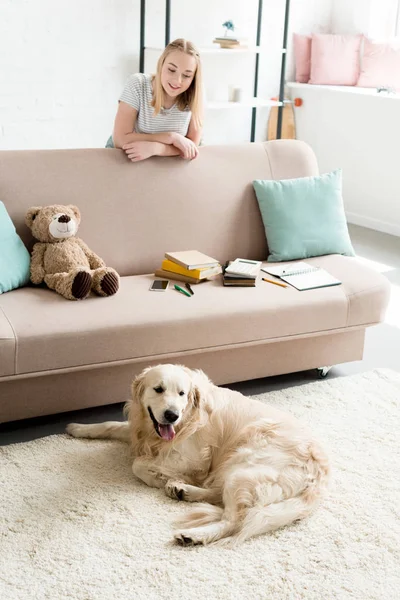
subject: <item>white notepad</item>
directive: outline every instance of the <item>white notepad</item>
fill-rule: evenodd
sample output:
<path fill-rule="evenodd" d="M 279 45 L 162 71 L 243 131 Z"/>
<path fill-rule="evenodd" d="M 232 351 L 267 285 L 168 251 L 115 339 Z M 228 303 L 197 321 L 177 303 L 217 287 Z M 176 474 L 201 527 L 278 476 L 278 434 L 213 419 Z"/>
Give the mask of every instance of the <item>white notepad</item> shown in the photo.
<path fill-rule="evenodd" d="M 322 268 L 313 266 L 304 262 L 297 262 L 299 263 L 281 265 L 274 267 L 267 266 L 262 268 L 262 271 L 280 278 L 300 291 L 331 286 L 340 285 L 342 282 L 323 269 Z"/>

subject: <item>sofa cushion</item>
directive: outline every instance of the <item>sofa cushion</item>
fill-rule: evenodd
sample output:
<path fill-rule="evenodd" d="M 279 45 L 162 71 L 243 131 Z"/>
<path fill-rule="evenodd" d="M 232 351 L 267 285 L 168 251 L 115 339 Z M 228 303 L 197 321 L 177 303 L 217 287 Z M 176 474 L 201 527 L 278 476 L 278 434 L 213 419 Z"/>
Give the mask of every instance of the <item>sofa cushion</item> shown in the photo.
<path fill-rule="evenodd" d="M 337 170 L 320 176 L 273 181 L 257 180 L 253 182 L 263 221 L 270 254 L 268 258 L 269 262 L 287 261 L 334 253 L 355 256 L 348 232 L 342 197 L 342 170 Z"/>
<path fill-rule="evenodd" d="M 0 305 L 12 325 L 18 340 L 16 359 L 16 373 L 27 373 L 106 364 L 146 357 L 169 357 L 178 363 L 180 352 L 185 352 L 247 344 L 255 344 L 295 336 L 311 335 L 339 330 L 345 327 L 366 325 L 380 321 L 389 286 L 387 280 L 353 258 L 333 255 L 309 259 L 310 263 L 323 267 L 343 281 L 343 285 L 301 292 L 291 288 L 283 288 L 260 281 L 255 288 L 225 288 L 219 279 L 194 286 L 194 296 L 189 298 L 175 291 L 171 285 L 167 293 L 155 294 L 148 290 L 153 275 L 142 275 L 122 278 L 120 290 L 115 296 L 108 298 L 91 297 L 81 302 L 70 302 L 53 292 L 45 289 L 22 288 L 0 297 Z"/>
<path fill-rule="evenodd" d="M 15 227 L 3 203 L 0 200 L 0 294 L 10 291 L 21 286 L 25 285 L 29 282 L 30 274 L 30 255 L 16 231 Z"/>
<path fill-rule="evenodd" d="M 122 276 L 150 273 L 160 266 L 165 251 L 172 249 L 177 251 L 195 247 L 224 263 L 234 255 L 263 259 L 267 257 L 265 235 L 251 181 L 257 179 L 299 177 L 318 173 L 317 159 L 309 146 L 297 140 L 279 140 L 272 142 L 218 146 L 214 145 L 204 146 L 196 160 L 185 161 L 175 157 L 154 157 L 133 165 L 122 150 L 94 149 L 0 151 L 0 197 L 7 206 L 18 233 L 29 249 L 33 242 L 31 232 L 23 220 L 30 206 L 54 204 L 73 204 L 79 207 L 82 217 L 78 235 L 96 253 Z"/>

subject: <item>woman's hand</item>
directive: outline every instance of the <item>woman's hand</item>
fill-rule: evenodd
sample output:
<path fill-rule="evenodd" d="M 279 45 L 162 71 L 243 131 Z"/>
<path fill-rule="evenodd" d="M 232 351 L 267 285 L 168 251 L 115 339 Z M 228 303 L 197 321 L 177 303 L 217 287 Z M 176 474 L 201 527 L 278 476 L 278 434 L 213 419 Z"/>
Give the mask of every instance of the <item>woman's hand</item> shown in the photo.
<path fill-rule="evenodd" d="M 176 147 L 180 151 L 182 158 L 192 160 L 198 156 L 198 149 L 195 143 L 191 140 L 185 137 L 180 134 L 174 133 L 172 140 L 172 145 Z"/>
<path fill-rule="evenodd" d="M 124 150 L 128 157 L 132 162 L 138 162 L 142 160 L 148 159 L 150 157 L 158 154 L 158 148 L 159 144 L 157 142 L 141 141 L 136 141 L 125 144 L 122 149 Z"/>

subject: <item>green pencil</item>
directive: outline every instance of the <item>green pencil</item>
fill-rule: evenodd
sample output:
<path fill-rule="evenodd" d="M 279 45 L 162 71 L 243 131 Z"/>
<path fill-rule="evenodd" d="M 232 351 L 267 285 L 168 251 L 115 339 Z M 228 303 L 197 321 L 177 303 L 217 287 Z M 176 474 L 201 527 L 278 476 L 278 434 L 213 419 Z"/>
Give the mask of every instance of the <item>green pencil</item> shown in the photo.
<path fill-rule="evenodd" d="M 180 292 L 189 297 L 191 297 L 191 294 L 186 290 L 180 286 L 176 284 L 175 283 L 174 288 L 179 292 Z"/>

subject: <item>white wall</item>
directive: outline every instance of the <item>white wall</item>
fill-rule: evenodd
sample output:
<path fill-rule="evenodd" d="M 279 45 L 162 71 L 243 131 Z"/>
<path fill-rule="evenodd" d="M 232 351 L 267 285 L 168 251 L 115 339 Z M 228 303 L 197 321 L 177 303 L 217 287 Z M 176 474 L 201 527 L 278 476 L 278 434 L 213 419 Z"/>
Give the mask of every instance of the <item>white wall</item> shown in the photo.
<path fill-rule="evenodd" d="M 121 82 L 132 67 L 136 68 L 138 7 L 140 3 L 127 0 L 115 2 L 108 0 L 34 0 L 0 0 L 0 148 L 12 149 L 101 146 L 110 130 L 115 110 L 115 96 Z"/>
<path fill-rule="evenodd" d="M 111 131 L 118 98 L 127 76 L 139 68 L 139 0 L 0 0 L 0 149 L 95 147 L 102 147 Z M 221 33 L 221 23 L 230 17 L 240 27 L 237 33 L 254 41 L 258 0 L 172 0 L 172 38 L 180 36 L 190 39 L 198 45 L 210 45 L 214 36 Z M 285 0 L 264 0 L 262 44 L 266 47 L 260 58 L 259 94 L 268 98 L 278 93 Z M 204 57 L 208 94 L 222 98 L 229 84 L 241 85 L 251 92 L 254 55 L 243 56 L 235 62 L 225 57 Z M 233 109 L 213 113 L 208 110 L 205 136 L 208 143 L 240 142 L 249 140 L 251 109 Z M 330 31 L 332 0 L 292 0 L 290 32 Z M 148 0 L 147 45 L 162 45 L 164 38 L 164 1 Z M 264 140 L 269 109 L 258 109 L 257 140 Z M 293 68 L 288 60 L 288 79 L 292 78 Z"/>
<path fill-rule="evenodd" d="M 362 89 L 358 91 L 347 88 L 337 88 L 330 86 L 310 86 L 302 84 L 290 84 L 291 97 L 302 97 L 303 105 L 295 110 L 297 137 L 310 145 L 316 153 L 320 172 L 329 172 L 338 168 L 343 169 L 343 195 L 346 214 L 348 222 L 400 236 L 400 177 L 398 143 L 400 136 L 400 97 L 377 95 L 374 90 Z"/>

